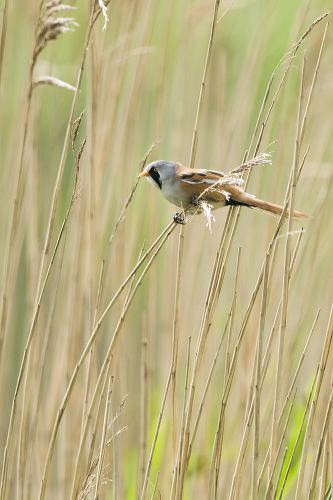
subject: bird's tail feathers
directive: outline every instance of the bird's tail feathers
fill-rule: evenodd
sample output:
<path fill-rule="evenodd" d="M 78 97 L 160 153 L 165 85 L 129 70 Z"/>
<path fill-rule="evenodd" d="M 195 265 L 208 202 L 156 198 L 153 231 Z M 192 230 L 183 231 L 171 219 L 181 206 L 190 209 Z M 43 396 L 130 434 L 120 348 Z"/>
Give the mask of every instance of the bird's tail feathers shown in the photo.
<path fill-rule="evenodd" d="M 284 209 L 284 207 L 261 199 L 257 198 L 252 195 L 245 192 L 242 192 L 237 195 L 230 198 L 228 204 L 233 205 L 241 205 L 259 209 L 269 212 L 275 215 L 281 215 Z M 292 211 L 292 216 L 296 218 L 308 218 L 307 214 L 297 210 Z M 289 211 L 286 211 L 286 217 L 290 216 L 289 215 Z"/>

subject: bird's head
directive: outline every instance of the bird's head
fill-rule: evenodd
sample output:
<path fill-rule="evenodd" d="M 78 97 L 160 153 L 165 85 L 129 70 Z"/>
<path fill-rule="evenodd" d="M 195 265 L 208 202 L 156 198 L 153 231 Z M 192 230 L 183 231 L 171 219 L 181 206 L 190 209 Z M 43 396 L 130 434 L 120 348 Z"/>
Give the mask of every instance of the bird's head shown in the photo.
<path fill-rule="evenodd" d="M 139 175 L 139 178 L 145 177 L 154 185 L 160 189 L 162 189 L 162 185 L 166 182 L 171 181 L 175 178 L 176 171 L 178 167 L 176 163 L 171 162 L 163 160 L 159 160 L 151 163 L 147 165 Z"/>

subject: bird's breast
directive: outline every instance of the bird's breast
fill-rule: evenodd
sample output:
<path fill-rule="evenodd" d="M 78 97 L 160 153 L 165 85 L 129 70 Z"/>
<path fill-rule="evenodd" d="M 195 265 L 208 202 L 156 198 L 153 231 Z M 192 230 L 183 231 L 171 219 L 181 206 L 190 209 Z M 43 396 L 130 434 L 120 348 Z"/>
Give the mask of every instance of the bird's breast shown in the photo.
<path fill-rule="evenodd" d="M 187 193 L 182 189 L 177 186 L 177 184 L 172 184 L 168 182 L 164 182 L 162 186 L 161 190 L 164 197 L 171 203 L 179 207 L 184 207 L 188 206 L 191 202 L 192 198 L 191 194 Z"/>

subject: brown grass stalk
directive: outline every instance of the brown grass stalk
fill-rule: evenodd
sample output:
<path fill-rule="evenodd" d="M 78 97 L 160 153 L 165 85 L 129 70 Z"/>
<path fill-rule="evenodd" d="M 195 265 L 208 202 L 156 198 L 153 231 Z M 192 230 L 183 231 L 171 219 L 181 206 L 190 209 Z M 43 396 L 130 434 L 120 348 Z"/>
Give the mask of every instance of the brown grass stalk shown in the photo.
<path fill-rule="evenodd" d="M 305 430 L 305 434 L 303 443 L 302 452 L 296 488 L 295 500 L 300 500 L 302 493 L 302 489 L 304 482 L 304 476 L 306 461 L 308 457 L 309 437 L 310 439 L 314 417 L 323 380 L 328 358 L 331 348 L 333 336 L 333 304 L 331 309 L 324 342 L 319 365 L 319 373 L 309 414 Z"/>
<path fill-rule="evenodd" d="M 13 398 L 10 417 L 4 454 L 1 479 L 0 498 L 5 498 L 8 462 L 8 454 L 13 438 L 13 429 L 17 406 L 17 400 L 20 387 L 23 380 L 24 371 L 29 358 L 29 354 L 31 345 L 36 329 L 42 301 L 51 273 L 56 256 L 65 231 L 76 196 L 78 176 L 78 169 L 76 172 L 76 177 L 72 194 L 67 212 L 61 226 L 54 248 L 37 300 L 30 328 L 21 363 L 18 377 Z"/>
<path fill-rule="evenodd" d="M 82 466 L 84 446 L 87 438 L 88 427 L 92 418 L 92 411 L 90 411 L 87 417 L 87 414 L 84 420 L 82 426 L 80 441 L 75 462 L 72 484 L 71 493 L 71 498 L 76 498 L 79 482 L 79 476 Z M 97 428 L 99 420 L 100 405 L 98 405 L 96 417 L 94 430 L 92 434 L 93 437 L 91 442 L 88 461 L 87 460 L 88 465 L 90 464 L 93 456 L 94 447 L 94 443 L 97 432 Z M 134 273 L 129 284 L 128 290 L 124 302 L 123 313 L 133 289 L 136 274 Z M 144 247 L 143 246 L 139 255 L 137 263 L 139 262 L 142 256 L 144 251 Z M 111 368 L 112 359 L 111 357 L 107 374 Z M 89 364 L 91 361 L 91 350 L 90 352 Z M 104 389 L 102 389 L 103 394 Z"/>
<path fill-rule="evenodd" d="M 317 448 L 316 456 L 314 462 L 314 466 L 312 472 L 309 491 L 308 494 L 308 499 L 316 498 L 316 492 L 315 494 L 317 476 L 321 455 L 323 451 L 324 443 L 327 436 L 329 422 L 331 414 L 332 407 L 333 401 L 333 391 L 331 386 L 331 394 L 328 402 L 324 419 L 323 423 L 320 437 Z"/>
<path fill-rule="evenodd" d="M 4 0 L 4 2 L 2 12 L 1 32 L 0 41 L 0 90 L 1 88 L 2 77 L 3 67 L 4 55 L 6 43 L 7 30 L 8 20 L 8 0 Z"/>
<path fill-rule="evenodd" d="M 181 288 L 184 249 L 184 240 L 185 236 L 184 231 L 184 227 L 182 224 L 179 231 L 178 248 L 176 274 L 175 299 L 174 308 L 172 343 L 172 376 L 171 380 L 172 402 L 172 413 L 173 421 L 172 425 L 173 439 L 173 448 L 174 460 L 176 455 L 176 440 L 177 430 L 176 426 L 177 420 L 176 397 L 176 383 L 177 367 L 179 344 L 180 318 L 180 310 Z"/>
<path fill-rule="evenodd" d="M 277 418 L 279 410 L 282 389 L 280 381 L 281 380 L 282 366 L 284 351 L 284 342 L 287 325 L 288 297 L 289 291 L 289 272 L 291 253 L 291 238 L 293 218 L 289 216 L 288 223 L 288 229 L 285 246 L 284 272 L 283 277 L 282 297 L 281 308 L 281 317 L 278 341 L 278 357 L 275 383 L 275 387 L 270 444 L 269 476 L 272 477 L 272 468 L 275 461 L 276 445 L 278 438 L 278 433 Z M 289 208 L 289 212 L 292 213 L 294 209 L 294 203 L 297 180 L 297 172 L 299 168 L 299 161 L 301 142 L 300 143 L 301 125 L 301 107 L 303 99 L 304 85 L 304 63 L 300 83 L 299 100 L 296 124 L 296 132 L 293 163 L 292 169 L 290 195 Z"/>
<path fill-rule="evenodd" d="M 325 440 L 323 454 L 323 459 L 322 466 L 320 483 L 319 496 L 318 495 L 319 500 L 324 500 L 325 498 L 326 491 L 327 477 L 328 472 L 329 456 L 329 442 L 328 431 L 325 438 Z"/>
<path fill-rule="evenodd" d="M 138 481 L 137 496 L 138 498 L 144 481 L 145 467 L 147 456 L 147 442 L 148 420 L 148 383 L 149 379 L 148 372 L 148 341 L 146 337 L 142 338 L 141 357 L 141 363 L 140 386 L 141 390 L 140 399 L 140 424 L 139 447 L 139 470 Z"/>
<path fill-rule="evenodd" d="M 286 69 L 284 73 L 283 77 L 278 87 L 278 89 L 273 99 L 263 124 L 257 143 L 255 150 L 255 154 L 257 153 L 263 134 L 266 125 L 278 95 L 283 85 L 286 76 L 290 68 L 290 63 Z M 294 55 L 295 55 L 301 43 L 319 21 L 323 19 L 322 17 L 316 20 L 304 34 L 296 45 L 294 51 Z M 193 402 L 193 387 L 191 383 L 191 389 L 188 409 L 190 414 L 191 413 Z M 231 234 L 233 236 L 237 223 L 237 215 L 233 230 L 232 230 Z M 209 313 L 209 306 L 206 311 Z M 186 431 L 188 435 L 188 431 L 186 428 L 185 433 Z M 270 89 L 270 85 L 269 83 L 268 89 Z M 267 98 L 265 93 L 265 95 L 265 101 Z M 231 243 L 232 237 L 231 235 L 230 241 Z M 203 324 L 205 321 L 203 319 Z M 188 429 L 189 421 L 187 427 Z M 186 439 L 185 442 L 186 445 Z M 182 479 L 183 482 L 183 476 Z"/>
<path fill-rule="evenodd" d="M 283 441 L 284 443 L 285 436 L 288 426 L 291 414 L 294 404 L 296 396 L 296 390 L 293 396 L 288 414 L 286 420 L 285 424 L 279 437 L 279 442 L 277 445 L 277 450 L 274 457 L 274 461 L 271 469 L 269 472 L 268 482 L 265 494 L 264 500 L 268 500 L 268 499 L 272 498 L 272 488 L 274 485 L 274 476 L 277 464 L 282 447 Z M 283 464 L 285 458 L 285 454 L 282 461 Z"/>
<path fill-rule="evenodd" d="M 164 413 L 167 397 L 170 386 L 172 375 L 172 362 L 171 362 L 163 394 L 159 412 L 155 429 L 152 443 L 148 459 L 143 483 L 140 496 L 140 500 L 144 500 L 146 493 L 152 462 L 156 447 L 158 437 L 162 420 Z"/>
<path fill-rule="evenodd" d="M 261 371 L 262 361 L 262 355 L 264 335 L 266 324 L 267 300 L 267 292 L 270 261 L 270 255 L 268 252 L 265 259 L 262 289 L 262 297 L 260 314 L 259 327 L 257 338 L 256 373 L 254 391 L 254 422 L 253 445 L 252 474 L 251 480 L 252 488 L 251 487 L 252 500 L 256 500 L 258 491 L 257 486 L 258 466 L 260 431 L 260 395 L 261 379 L 262 375 Z"/>
<path fill-rule="evenodd" d="M 103 382 L 102 388 L 100 393 L 100 397 L 97 406 L 95 420 L 91 434 L 91 439 L 89 449 L 87 464 L 88 464 L 86 476 L 82 482 L 80 490 L 76 498 L 81 498 L 88 488 L 89 483 L 91 479 L 92 474 L 95 469 L 96 465 L 94 458 L 94 449 L 102 410 L 102 405 L 103 401 L 106 396 L 106 386 L 108 379 L 109 372 L 107 372 Z M 73 477 L 75 477 L 76 469 L 75 469 Z"/>
<path fill-rule="evenodd" d="M 281 409 L 280 414 L 278 418 L 278 426 L 280 426 L 282 421 L 283 416 L 286 409 L 292 393 L 294 390 L 296 382 L 299 372 L 301 368 L 306 355 L 306 353 L 316 327 L 320 312 L 320 309 L 316 315 L 307 339 L 303 350 L 297 365 L 293 378 Z M 265 457 L 263 465 L 261 469 L 258 481 L 258 490 L 262 480 L 268 463 L 268 459 L 270 454 L 270 446 L 269 446 Z M 280 311 L 281 303 L 280 301 L 278 312 Z"/>
<path fill-rule="evenodd" d="M 254 398 L 252 395 L 252 400 L 247 413 L 241 444 L 238 455 L 232 481 L 229 499 L 235 498 L 236 491 L 238 491 L 241 469 L 244 457 L 250 430 L 252 423 L 254 407 Z M 280 312 L 281 302 L 277 309 L 277 310 L 266 347 L 263 359 L 261 371 L 263 375 L 261 379 L 261 384 L 263 384 L 264 378 L 264 374 L 266 373 L 270 357 L 271 346 L 276 325 Z M 246 327 L 249 317 L 249 313 L 253 308 L 255 297 L 258 292 L 260 284 L 260 280 L 262 279 L 263 268 L 262 268 L 255 288 L 249 304 L 248 309 L 251 307 L 250 311 L 247 310 L 245 314 L 246 321 L 242 329 Z M 290 277 L 293 271 L 299 246 L 300 245 L 296 245 L 290 267 Z M 269 251 L 271 254 L 272 248 Z M 300 241 L 301 234 L 299 238 Z M 265 260 L 263 265 L 265 265 Z"/>
<path fill-rule="evenodd" d="M 209 498 L 216 498 L 217 494 L 220 468 L 222 442 L 224 430 L 224 419 L 221 414 L 221 410 L 220 409 L 219 421 L 216 432 L 215 437 L 211 462 L 209 477 Z M 228 333 L 225 358 L 224 383 L 223 381 L 224 387 L 228 377 L 230 366 L 231 355 L 230 351 L 232 327 L 233 325 L 236 309 L 237 286 L 239 274 L 239 266 L 240 262 L 241 248 L 239 248 L 237 255 L 233 298 L 226 326 L 228 329 Z M 220 344 L 211 369 L 209 380 L 210 381 L 212 370 L 215 365 L 218 353 L 222 344 L 224 337 L 225 331 L 221 338 Z M 189 448 L 189 457 L 191 452 L 195 435 L 194 432 L 198 424 L 196 421 Z M 207 382 L 202 402 L 203 402 L 208 385 L 208 380 Z M 197 419 L 199 418 L 199 413 Z"/>
<path fill-rule="evenodd" d="M 184 436 L 184 431 L 186 411 L 186 405 L 188 390 L 188 383 L 190 360 L 191 336 L 188 340 L 188 345 L 186 361 L 185 383 L 184 386 L 184 394 L 182 410 L 182 414 L 180 430 L 180 436 Z M 172 496 L 174 485 L 178 484 L 178 479 L 180 472 L 180 464 L 176 462 L 173 472 L 173 477 L 171 491 Z M 180 457 L 181 455 L 183 443 L 181 441 L 180 446 Z M 178 494 L 176 490 L 175 495 L 176 499 Z"/>
<path fill-rule="evenodd" d="M 290 459 L 289 460 L 284 477 L 279 495 L 279 500 L 281 500 L 285 486 L 295 454 L 302 434 L 304 427 L 305 420 L 309 409 L 313 394 L 314 389 L 317 381 L 317 377 L 319 372 L 319 366 L 318 366 L 312 385 L 307 401 L 303 415 L 300 427 L 294 444 Z M 277 486 L 279 483 L 277 481 Z"/>
<path fill-rule="evenodd" d="M 108 240 L 107 248 L 101 262 L 96 298 L 93 321 L 93 327 L 96 326 L 100 305 L 105 279 L 106 265 L 110 255 L 113 241 L 116 235 L 121 223 L 124 219 L 129 206 L 132 200 L 138 184 L 138 177 L 134 183 L 115 224 Z M 90 350 L 85 390 L 85 396 L 83 408 L 82 429 L 84 425 L 85 416 L 88 404 L 88 399 L 90 388 L 94 348 L 94 342 Z M 140 172 L 145 166 L 150 155 L 158 143 L 154 142 L 147 151 L 140 163 L 138 171 Z"/>
<path fill-rule="evenodd" d="M 203 393 L 200 402 L 198 411 L 193 427 L 193 429 L 189 445 L 189 451 L 188 453 L 190 457 L 191 455 L 194 443 L 197 433 L 200 421 L 204 407 L 209 388 L 219 355 L 220 354 L 222 345 L 228 330 L 230 330 L 230 324 L 234 311 L 235 304 L 233 300 L 233 302 L 229 312 L 225 326 L 212 363 L 209 372 L 205 385 Z"/>
<path fill-rule="evenodd" d="M 206 80 L 207 72 L 211 58 L 212 48 L 217 19 L 220 2 L 220 0 L 215 0 L 214 10 L 213 15 L 209 40 L 207 50 L 205 63 L 203 73 L 200 89 L 197 108 L 194 128 L 193 132 L 191 150 L 189 163 L 189 167 L 193 168 L 195 164 L 195 160 L 198 140 L 198 128 L 204 97 Z"/>
<path fill-rule="evenodd" d="M 40 487 L 40 492 L 39 496 L 40 500 L 44 499 L 47 479 L 50 465 L 54 450 L 55 443 L 58 431 L 65 409 L 67 405 L 79 371 L 104 320 L 116 299 L 128 282 L 133 276 L 144 260 L 146 252 L 113 297 L 105 309 L 98 322 L 75 368 L 65 394 L 62 402 L 58 410 L 57 416 L 55 420 L 49 445 Z M 159 237 L 157 240 L 160 242 L 147 263 L 134 288 L 120 317 L 114 332 L 102 367 L 97 382 L 90 406 L 90 409 L 94 407 L 97 395 L 100 389 L 104 374 L 108 366 L 117 340 L 128 309 L 144 277 L 175 227 L 173 221 L 163 232 L 163 238 Z"/>
<path fill-rule="evenodd" d="M 100 491 L 102 475 L 104 459 L 105 455 L 106 439 L 107 430 L 109 418 L 111 402 L 111 396 L 112 392 L 111 391 L 112 378 L 109 367 L 108 374 L 108 383 L 106 399 L 104 416 L 102 433 L 100 445 L 100 451 L 98 461 L 94 493 L 93 500 L 98 500 Z"/>

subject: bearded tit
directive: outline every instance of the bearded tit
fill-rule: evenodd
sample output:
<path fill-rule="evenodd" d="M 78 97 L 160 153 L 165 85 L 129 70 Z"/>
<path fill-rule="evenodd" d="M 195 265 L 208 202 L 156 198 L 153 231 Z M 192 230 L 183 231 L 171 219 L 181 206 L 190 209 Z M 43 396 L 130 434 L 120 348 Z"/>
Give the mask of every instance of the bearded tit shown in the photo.
<path fill-rule="evenodd" d="M 192 214 L 201 212 L 201 203 L 204 202 L 210 205 L 214 209 L 222 207 L 234 205 L 260 209 L 279 216 L 283 211 L 283 207 L 279 205 L 257 198 L 253 195 L 248 193 L 241 187 L 242 183 L 241 179 L 218 171 L 201 169 L 187 168 L 178 163 L 171 162 L 162 160 L 158 160 L 147 165 L 139 175 L 139 178 L 146 177 L 150 183 L 154 185 L 163 195 L 167 200 L 178 207 L 181 207 L 183 212 L 174 214 L 174 221 L 177 223 L 184 223 L 185 219 L 184 214 Z M 292 217 L 307 217 L 304 213 L 296 210 L 292 213 Z"/>

